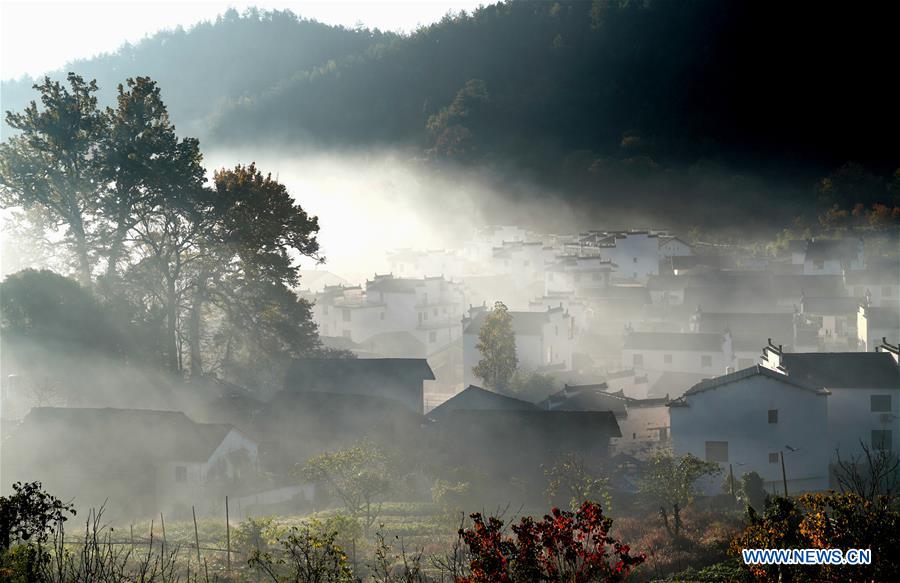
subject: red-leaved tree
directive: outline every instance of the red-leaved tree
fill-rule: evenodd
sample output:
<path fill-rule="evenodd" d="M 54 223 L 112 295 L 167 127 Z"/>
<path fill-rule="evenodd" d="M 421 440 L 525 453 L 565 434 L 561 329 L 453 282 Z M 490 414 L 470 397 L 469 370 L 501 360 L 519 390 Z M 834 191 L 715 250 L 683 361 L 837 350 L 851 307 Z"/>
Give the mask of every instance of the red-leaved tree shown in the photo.
<path fill-rule="evenodd" d="M 645 560 L 644 554 L 632 555 L 629 546 L 608 535 L 613 520 L 603 515 L 600 505 L 587 501 L 574 513 L 553 508 L 540 522 L 526 516 L 510 528 L 515 536 L 504 536 L 502 520 L 490 516 L 486 522 L 480 513 L 472 514 L 473 527 L 458 531 L 471 556 L 469 576 L 458 579 L 458 583 L 524 583 L 528 582 L 569 583 L 610 582 L 621 581 L 637 566 Z"/>

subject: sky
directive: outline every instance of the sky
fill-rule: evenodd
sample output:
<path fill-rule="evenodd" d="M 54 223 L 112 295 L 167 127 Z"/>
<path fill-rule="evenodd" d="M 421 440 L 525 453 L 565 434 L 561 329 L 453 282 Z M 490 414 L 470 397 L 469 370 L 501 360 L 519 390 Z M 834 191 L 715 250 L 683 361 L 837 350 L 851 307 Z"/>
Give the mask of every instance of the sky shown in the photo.
<path fill-rule="evenodd" d="M 102 2 L 29 0 L 25 1 L 0 0 L 0 79 L 18 78 L 23 75 L 36 76 L 62 67 L 69 61 L 115 50 L 125 42 L 133 43 L 160 30 L 181 25 L 186 28 L 200 21 L 212 19 L 232 6 L 241 12 L 251 6 L 267 9 L 290 9 L 301 16 L 329 24 L 337 24 L 352 27 L 361 24 L 367 27 L 395 31 L 411 31 L 421 24 L 426 25 L 439 20 L 450 11 L 471 11 L 481 4 L 492 3 L 485 0 L 348 0 L 231 2 L 216 0 L 188 1 L 159 0 L 155 2 L 124 0 Z"/>

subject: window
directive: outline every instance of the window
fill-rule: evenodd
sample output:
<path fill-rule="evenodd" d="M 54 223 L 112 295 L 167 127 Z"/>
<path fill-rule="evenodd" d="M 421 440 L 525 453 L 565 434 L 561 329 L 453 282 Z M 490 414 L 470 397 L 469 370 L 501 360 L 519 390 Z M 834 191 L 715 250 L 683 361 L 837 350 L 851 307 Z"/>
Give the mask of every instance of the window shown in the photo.
<path fill-rule="evenodd" d="M 870 412 L 891 412 L 891 395 L 870 395 Z"/>
<path fill-rule="evenodd" d="M 777 424 L 778 422 L 778 410 L 776 409 L 772 409 L 768 410 L 768 423 L 771 424 Z"/>
<path fill-rule="evenodd" d="M 423 320 L 423 315 L 420 311 L 420 313 L 418 313 L 418 320 L 419 324 L 421 324 Z"/>
<path fill-rule="evenodd" d="M 706 457 L 706 461 L 719 462 L 728 462 L 728 442 L 722 441 L 708 441 L 705 443 Z"/>
<path fill-rule="evenodd" d="M 436 332 L 434 331 L 430 331 L 429 334 L 429 342 L 432 343 L 436 342 Z"/>
<path fill-rule="evenodd" d="M 633 257 L 633 263 L 638 263 L 638 257 Z"/>
<path fill-rule="evenodd" d="M 710 355 L 701 355 L 701 366 L 705 368 L 707 368 L 712 366 L 712 356 Z"/>
<path fill-rule="evenodd" d="M 634 354 L 633 357 L 633 365 L 636 366 L 642 366 L 643 364 L 643 355 L 641 354 Z"/>
<path fill-rule="evenodd" d="M 890 451 L 892 448 L 892 430 L 871 430 L 871 447 L 876 450 L 881 450 Z"/>
<path fill-rule="evenodd" d="M 350 310 L 346 308 L 342 310 L 342 317 L 344 322 L 350 322 L 351 320 L 351 312 Z"/>
<path fill-rule="evenodd" d="M 671 364 L 673 359 L 671 354 L 665 354 L 663 358 L 665 364 Z"/>
<path fill-rule="evenodd" d="M 187 483 L 187 466 L 175 466 L 174 471 L 175 477 L 175 481 L 179 483 Z"/>
<path fill-rule="evenodd" d="M 893 290 L 891 286 L 882 286 L 881 296 L 886 297 L 891 297 L 893 294 Z"/>
<path fill-rule="evenodd" d="M 779 453 L 775 452 L 777 453 L 769 453 L 769 463 L 778 463 L 779 461 Z"/>

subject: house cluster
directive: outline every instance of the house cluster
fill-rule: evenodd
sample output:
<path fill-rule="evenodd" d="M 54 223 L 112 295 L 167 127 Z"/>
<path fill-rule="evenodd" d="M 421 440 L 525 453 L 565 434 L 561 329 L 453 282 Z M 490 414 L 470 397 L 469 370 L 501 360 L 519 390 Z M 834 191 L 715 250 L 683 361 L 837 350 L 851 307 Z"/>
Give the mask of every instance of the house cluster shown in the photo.
<path fill-rule="evenodd" d="M 537 485 L 544 467 L 562 453 L 574 453 L 598 465 L 612 459 L 639 461 L 660 450 L 698 455 L 737 475 L 756 470 L 769 486 L 798 491 L 825 489 L 833 483 L 836 460 L 900 448 L 900 265 L 868 251 L 864 239 L 794 241 L 781 256 L 758 256 L 729 247 L 695 244 L 661 231 L 592 231 L 575 235 L 536 234 L 517 227 L 485 228 L 458 250 L 398 251 L 390 256 L 393 271 L 357 284 L 329 275 L 307 292 L 324 344 L 356 353 L 357 359 L 300 359 L 291 366 L 281 391 L 265 396 L 218 384 L 201 402 L 185 401 L 182 410 L 33 408 L 14 429 L 4 426 L 2 474 L 41 480 L 63 494 L 94 502 L 96 495 L 140 504 L 146 512 L 202 506 L 212 492 L 227 492 L 247 505 L 303 502 L 315 494 L 289 472 L 309 456 L 366 438 L 425 453 L 438 463 L 475 469 L 505 487 L 513 475 Z M 478 338 L 495 300 L 508 305 L 520 369 L 549 380 L 545 398 L 535 402 L 487 390 L 472 370 L 481 359 Z M 111 492 L 109 484 L 118 484 L 129 492 Z"/>
<path fill-rule="evenodd" d="M 898 382 L 895 346 L 900 342 L 900 263 L 881 255 L 881 246 L 856 237 L 791 241 L 780 254 L 757 254 L 735 247 L 695 243 L 662 231 L 591 231 L 574 235 L 538 234 L 516 227 L 483 228 L 459 250 L 399 251 L 388 256 L 393 270 L 408 281 L 425 282 L 436 276 L 457 288 L 462 305 L 456 335 L 448 334 L 455 359 L 442 359 L 448 367 L 435 374 L 452 379 L 425 397 L 426 409 L 441 417 L 467 403 L 505 411 L 551 411 L 612 412 L 621 433 L 610 441 L 614 453 L 640 457 L 664 447 L 719 462 L 737 474 L 756 470 L 770 486 L 777 484 L 799 490 L 824 488 L 831 484 L 838 451 L 844 460 L 859 455 L 864 446 L 894 448 Z M 524 403 L 487 393 L 473 370 L 481 357 L 477 347 L 481 329 L 495 299 L 509 306 L 520 369 L 539 373 L 553 380 L 556 390 L 541 403 Z"/>
<path fill-rule="evenodd" d="M 883 341 L 900 342 L 900 265 L 867 250 L 864 238 L 793 240 L 780 255 L 754 254 L 737 247 L 688 242 L 668 232 L 651 230 L 595 230 L 573 235 L 539 234 L 517 226 L 491 226 L 479 230 L 457 250 L 398 250 L 387 255 L 393 272 L 353 286 L 342 283 L 308 295 L 315 303 L 315 317 L 327 345 L 349 349 L 363 357 L 426 357 L 436 374 L 425 401 L 431 407 L 481 381 L 471 372 L 482 356 L 477 349 L 479 331 L 495 301 L 502 301 L 511 312 L 520 368 L 552 377 L 558 384 L 591 384 L 621 375 L 613 387 L 636 399 L 678 397 L 699 381 L 756 365 L 767 338 L 774 338 L 792 352 L 871 352 Z"/>
<path fill-rule="evenodd" d="M 302 483 L 295 472 L 298 464 L 323 451 L 334 451 L 366 440 L 426 456 L 434 462 L 481 473 L 501 489 L 514 477 L 527 486 L 532 496 L 543 498 L 543 468 L 564 453 L 573 453 L 600 464 L 610 456 L 610 444 L 623 437 L 618 422 L 627 412 L 583 407 L 541 406 L 472 386 L 425 414 L 425 384 L 435 377 L 425 358 L 298 359 L 290 366 L 282 389 L 264 401 L 233 393 L 233 387 L 221 387 L 202 402 L 186 406 L 187 412 L 143 409 L 51 407 L 33 407 L 2 442 L 2 474 L 20 479 L 42 481 L 46 487 L 83 507 L 105 505 L 114 513 L 124 512 L 132 516 L 152 516 L 158 512 L 184 517 L 194 508 L 200 515 L 216 511 L 226 494 L 244 514 L 271 512 L 278 504 L 310 507 L 317 501 L 314 485 Z M 650 431 L 652 423 L 635 421 L 635 431 Z M 214 416 L 215 422 L 194 420 Z"/>

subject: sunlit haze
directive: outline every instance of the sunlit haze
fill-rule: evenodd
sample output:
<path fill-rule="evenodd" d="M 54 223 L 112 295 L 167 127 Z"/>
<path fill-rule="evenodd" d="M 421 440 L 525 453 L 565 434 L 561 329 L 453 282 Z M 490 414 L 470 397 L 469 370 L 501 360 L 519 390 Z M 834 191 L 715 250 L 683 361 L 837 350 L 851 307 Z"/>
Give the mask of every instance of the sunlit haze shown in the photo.
<path fill-rule="evenodd" d="M 450 12 L 470 11 L 483 3 L 470 0 L 399 0 L 384 2 L 368 0 L 292 1 L 226 2 L 217 0 L 148 2 L 139 0 L 95 2 L 33 0 L 25 2 L 4 0 L 0 5 L 0 78 L 7 79 L 28 75 L 35 76 L 63 67 L 68 62 L 114 51 L 126 42 L 133 44 L 160 30 L 181 26 L 185 28 L 204 20 L 212 20 L 231 6 L 241 12 L 251 6 L 261 9 L 291 10 L 301 17 L 350 28 L 362 26 L 384 30 L 409 32 L 421 25 L 431 24 Z"/>

